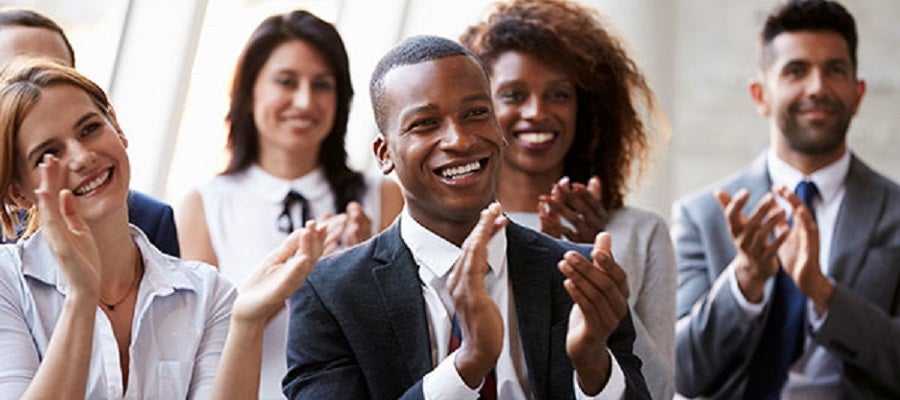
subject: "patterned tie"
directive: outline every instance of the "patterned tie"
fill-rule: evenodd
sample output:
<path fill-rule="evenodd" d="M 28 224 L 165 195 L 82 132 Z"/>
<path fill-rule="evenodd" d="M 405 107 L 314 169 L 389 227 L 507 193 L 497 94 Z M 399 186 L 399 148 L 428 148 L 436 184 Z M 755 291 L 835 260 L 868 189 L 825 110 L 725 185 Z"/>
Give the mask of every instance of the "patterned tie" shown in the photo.
<path fill-rule="evenodd" d="M 778 399 L 785 383 L 791 366 L 802 355 L 805 336 L 804 332 L 806 296 L 796 287 L 793 280 L 780 268 L 775 277 L 773 296 L 768 319 L 754 357 L 750 360 L 748 383 L 744 399 Z M 818 194 L 818 189 L 812 181 L 801 181 L 794 191 L 806 205 L 815 219 L 815 213 L 811 203 Z"/>
<path fill-rule="evenodd" d="M 497 396 L 495 372 L 493 368 L 484 379 L 484 382 L 480 391 L 479 392 L 479 400 L 496 400 Z M 451 353 L 460 347 L 462 339 L 461 332 L 455 313 L 452 319 L 452 325 L 449 349 L 448 353 Z"/>
<path fill-rule="evenodd" d="M 309 205 L 307 200 L 301 195 L 295 191 L 293 190 L 288 192 L 283 201 L 283 212 L 278 216 L 277 223 L 279 231 L 288 234 L 294 231 L 295 227 L 291 211 L 295 204 L 299 204 L 301 212 L 301 226 L 305 225 L 305 222 L 310 218 Z"/>

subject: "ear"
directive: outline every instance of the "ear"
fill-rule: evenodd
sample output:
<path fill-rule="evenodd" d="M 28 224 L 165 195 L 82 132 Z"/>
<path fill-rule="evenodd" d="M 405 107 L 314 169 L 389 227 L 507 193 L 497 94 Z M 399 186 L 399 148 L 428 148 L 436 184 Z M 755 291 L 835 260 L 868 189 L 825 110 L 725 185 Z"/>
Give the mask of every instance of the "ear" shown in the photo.
<path fill-rule="evenodd" d="M 760 115 L 768 117 L 771 113 L 771 109 L 767 101 L 764 84 L 761 77 L 750 81 L 748 85 L 749 94 L 756 106 L 757 111 Z"/>
<path fill-rule="evenodd" d="M 373 140 L 373 151 L 384 175 L 388 174 L 394 170 L 394 165 L 388 150 L 388 144 L 382 133 L 380 134 Z"/>
<path fill-rule="evenodd" d="M 863 98 L 866 92 L 867 87 L 865 80 L 857 80 L 855 91 L 856 91 L 856 101 L 853 107 L 853 115 L 855 115 L 858 111 Z"/>
<path fill-rule="evenodd" d="M 112 124 L 124 146 L 126 149 L 128 146 L 128 141 L 124 134 L 123 130 L 117 120 L 117 116 L 115 111 L 112 105 L 107 106 L 107 113 L 111 124 Z"/>

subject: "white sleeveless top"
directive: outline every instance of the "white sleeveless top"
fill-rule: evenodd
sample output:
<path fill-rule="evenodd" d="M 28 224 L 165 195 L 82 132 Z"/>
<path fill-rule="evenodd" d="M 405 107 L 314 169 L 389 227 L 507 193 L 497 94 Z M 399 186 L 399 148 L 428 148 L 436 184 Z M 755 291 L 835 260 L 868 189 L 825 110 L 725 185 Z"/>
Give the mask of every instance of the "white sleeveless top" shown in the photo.
<path fill-rule="evenodd" d="M 212 247 L 216 255 L 219 271 L 233 284 L 240 286 L 254 267 L 286 238 L 287 234 L 278 229 L 277 219 L 283 210 L 283 200 L 289 191 L 295 191 L 307 199 L 312 219 L 327 213 L 336 214 L 333 196 L 322 169 L 318 168 L 300 178 L 289 180 L 274 177 L 255 164 L 245 170 L 235 174 L 219 176 L 196 188 L 201 197 Z M 287 307 L 271 320 L 265 331 L 260 388 L 260 399 L 283 399 L 280 382 L 286 373 L 286 345 L 289 313 Z M 364 179 L 367 187 L 360 201 L 366 214 L 372 222 L 373 235 L 378 232 L 381 216 L 381 190 L 382 176 L 365 174 Z"/>

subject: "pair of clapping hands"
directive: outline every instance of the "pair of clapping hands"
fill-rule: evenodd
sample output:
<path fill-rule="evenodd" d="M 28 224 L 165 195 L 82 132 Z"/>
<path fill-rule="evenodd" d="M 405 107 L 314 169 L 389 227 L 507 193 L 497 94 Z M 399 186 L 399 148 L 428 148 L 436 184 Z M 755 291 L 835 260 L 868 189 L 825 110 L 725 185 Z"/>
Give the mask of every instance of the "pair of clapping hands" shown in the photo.
<path fill-rule="evenodd" d="M 826 310 L 834 287 L 822 272 L 819 263 L 819 242 L 818 229 L 812 213 L 798 196 L 782 185 L 763 196 L 749 215 L 743 215 L 742 210 L 751 196 L 745 188 L 740 190 L 732 196 L 718 189 L 714 195 L 722 208 L 737 254 L 734 261 L 736 277 L 741 290 L 750 302 L 761 301 L 766 280 L 776 274 L 779 268 L 783 268 L 799 289 L 811 299 L 817 312 Z M 786 199 L 791 206 L 793 223 L 789 225 L 787 212 L 777 204 L 776 195 Z"/>
<path fill-rule="evenodd" d="M 565 238 L 570 241 L 578 243 L 589 243 L 593 242 L 597 234 L 605 230 L 608 219 L 608 214 L 601 201 L 601 183 L 599 177 L 595 176 L 588 181 L 587 185 L 580 183 L 571 183 L 568 177 L 562 177 L 558 182 L 554 183 L 549 194 L 538 196 L 538 210 L 541 232 L 556 238 Z M 563 223 L 563 219 L 569 222 L 568 226 Z"/>
<path fill-rule="evenodd" d="M 596 236 L 590 261 L 575 251 L 568 251 L 556 267 L 566 277 L 563 285 L 575 303 L 571 310 L 565 347 L 585 393 L 596 394 L 605 386 L 610 370 L 610 361 L 605 342 L 627 312 L 628 285 L 625 272 L 613 259 L 611 251 L 611 236 L 605 232 Z M 487 258 L 487 243 L 507 222 L 498 203 L 494 203 L 481 212 L 479 221 L 462 245 L 462 254 L 451 272 L 448 285 L 462 333 L 462 344 L 455 360 L 456 369 L 469 387 L 477 387 L 485 376 L 494 368 L 503 346 L 503 323 L 499 309 L 485 289 L 484 278 L 489 269 Z"/>

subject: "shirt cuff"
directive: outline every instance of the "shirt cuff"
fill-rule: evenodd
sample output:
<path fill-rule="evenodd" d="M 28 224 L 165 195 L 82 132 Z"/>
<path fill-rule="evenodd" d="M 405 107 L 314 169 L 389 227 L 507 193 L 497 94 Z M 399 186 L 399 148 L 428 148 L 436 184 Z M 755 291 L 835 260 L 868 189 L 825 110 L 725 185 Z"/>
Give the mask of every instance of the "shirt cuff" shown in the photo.
<path fill-rule="evenodd" d="M 820 314 L 816 312 L 814 304 L 812 300 L 808 299 L 806 303 L 807 305 L 807 318 L 812 332 L 817 332 L 825 322 L 829 314 L 827 308 L 824 313 Z M 826 276 L 833 286 L 835 283 L 834 279 L 829 276 Z"/>
<path fill-rule="evenodd" d="M 752 303 L 748 301 L 741 291 L 737 281 L 736 272 L 733 267 L 729 266 L 730 271 L 728 271 L 727 277 L 730 290 L 738 305 L 746 321 L 752 320 L 758 317 L 763 311 L 770 299 L 774 283 L 774 279 L 770 277 L 765 283 L 763 297 L 762 301 L 758 303 Z"/>
<path fill-rule="evenodd" d="M 618 400 L 624 398 L 626 384 L 624 374 L 614 355 L 607 348 L 610 358 L 610 375 L 604 388 L 596 396 L 589 396 L 584 393 L 578 381 L 577 372 L 573 372 L 573 382 L 575 397 L 578 400 Z"/>
<path fill-rule="evenodd" d="M 423 377 L 423 393 L 424 399 L 431 400 L 448 400 L 464 399 L 477 400 L 483 380 L 476 389 L 469 388 L 459 374 L 455 367 L 455 358 L 458 350 L 452 353 L 439 363 L 437 367 Z"/>

